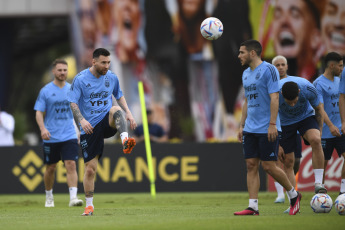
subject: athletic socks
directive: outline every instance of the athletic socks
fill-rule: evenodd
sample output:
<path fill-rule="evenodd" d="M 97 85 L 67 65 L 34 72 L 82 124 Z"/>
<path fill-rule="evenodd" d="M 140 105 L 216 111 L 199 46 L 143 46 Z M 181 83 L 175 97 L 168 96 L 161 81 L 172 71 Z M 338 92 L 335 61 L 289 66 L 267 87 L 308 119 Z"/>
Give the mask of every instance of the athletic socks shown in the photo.
<path fill-rule="evenodd" d="M 78 191 L 77 187 L 69 187 L 70 200 L 72 200 L 72 199 L 77 197 L 77 189 Z"/>
<path fill-rule="evenodd" d="M 90 206 L 94 207 L 93 202 L 93 197 L 87 197 L 85 198 L 86 200 L 86 207 Z"/>
<path fill-rule="evenodd" d="M 341 179 L 340 193 L 345 193 L 345 179 Z"/>
<path fill-rule="evenodd" d="M 128 138 L 128 132 L 123 132 L 121 133 L 120 134 L 120 135 L 122 143 L 123 143 L 124 139 L 127 138 Z"/>
<path fill-rule="evenodd" d="M 281 198 L 285 198 L 284 191 L 284 189 L 282 185 L 281 186 L 279 182 L 274 182 L 276 188 L 277 194 L 278 197 Z"/>
<path fill-rule="evenodd" d="M 316 184 L 322 184 L 323 179 L 323 175 L 324 169 L 314 169 L 315 183 Z"/>
<path fill-rule="evenodd" d="M 249 199 L 249 206 L 247 207 L 254 209 L 252 210 L 258 211 L 258 199 Z"/>
<path fill-rule="evenodd" d="M 46 194 L 46 198 L 47 197 L 53 196 L 53 189 L 49 190 L 45 190 Z"/>

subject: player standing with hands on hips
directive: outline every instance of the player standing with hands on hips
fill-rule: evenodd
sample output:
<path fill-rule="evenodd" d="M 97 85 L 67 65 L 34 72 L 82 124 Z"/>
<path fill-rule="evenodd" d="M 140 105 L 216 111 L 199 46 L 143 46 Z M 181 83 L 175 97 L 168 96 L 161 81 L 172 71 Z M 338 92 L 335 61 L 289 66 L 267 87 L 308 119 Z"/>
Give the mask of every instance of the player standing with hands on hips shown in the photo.
<path fill-rule="evenodd" d="M 243 73 L 242 80 L 246 98 L 243 105 L 238 139 L 243 143 L 243 148 L 247 171 L 247 184 L 249 195 L 249 204 L 248 208 L 242 211 L 233 213 L 236 215 L 259 215 L 258 206 L 258 194 L 260 185 L 259 172 L 259 167 L 260 161 L 264 170 L 269 174 L 286 189 L 290 198 L 290 215 L 295 215 L 299 210 L 300 206 L 301 194 L 294 189 L 283 170 L 276 166 L 279 143 L 277 127 L 280 130 L 280 121 L 278 116 L 279 94 L 279 74 L 277 70 L 273 65 L 261 60 L 260 56 L 262 51 L 262 46 L 257 40 L 247 40 L 241 44 L 238 57 L 243 65 L 249 66 Z"/>
<path fill-rule="evenodd" d="M 81 206 L 84 202 L 77 198 L 77 194 L 78 176 L 76 170 L 76 162 L 78 159 L 78 142 L 72 114 L 67 98 L 67 94 L 71 85 L 66 81 L 68 70 L 68 66 L 66 60 L 58 59 L 53 62 L 53 67 L 52 72 L 54 76 L 54 80 L 43 87 L 40 92 L 35 104 L 34 109 L 36 112 L 36 120 L 41 132 L 41 136 L 43 140 L 44 163 L 46 164 L 46 169 L 44 175 L 44 181 L 46 193 L 46 198 L 45 207 L 54 207 L 53 188 L 56 165 L 61 159 L 66 167 L 67 175 L 66 174 L 70 195 L 70 201 L 69 206 Z"/>
<path fill-rule="evenodd" d="M 123 152 L 128 155 L 132 150 L 136 143 L 134 138 L 128 136 L 127 121 L 129 121 L 131 129 L 135 129 L 137 125 L 128 107 L 119 84 L 119 80 L 117 76 L 109 70 L 110 64 L 110 52 L 103 48 L 99 48 L 93 51 L 92 67 L 84 70 L 77 74 L 73 81 L 71 88 L 68 94 L 68 98 L 76 123 L 81 126 L 81 132 L 80 143 L 85 165 L 85 171 L 83 183 L 86 200 L 86 207 L 83 216 L 89 216 L 93 215 L 94 209 L 93 201 L 94 189 L 94 182 L 96 174 L 98 161 L 102 155 L 104 146 L 104 138 L 109 138 L 119 132 L 123 145 Z M 112 106 L 112 96 L 113 94 L 119 106 Z"/>

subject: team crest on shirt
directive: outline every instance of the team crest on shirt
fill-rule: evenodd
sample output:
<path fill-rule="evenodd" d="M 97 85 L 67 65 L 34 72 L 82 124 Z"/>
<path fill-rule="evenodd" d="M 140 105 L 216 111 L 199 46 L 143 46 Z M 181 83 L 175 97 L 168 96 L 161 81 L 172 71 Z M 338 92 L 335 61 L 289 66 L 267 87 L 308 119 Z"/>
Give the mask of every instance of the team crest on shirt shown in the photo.
<path fill-rule="evenodd" d="M 257 81 L 260 77 L 260 73 L 257 73 L 255 78 Z"/>
<path fill-rule="evenodd" d="M 107 89 L 110 85 L 110 83 L 108 77 L 106 77 L 105 80 L 105 87 L 107 87 Z"/>

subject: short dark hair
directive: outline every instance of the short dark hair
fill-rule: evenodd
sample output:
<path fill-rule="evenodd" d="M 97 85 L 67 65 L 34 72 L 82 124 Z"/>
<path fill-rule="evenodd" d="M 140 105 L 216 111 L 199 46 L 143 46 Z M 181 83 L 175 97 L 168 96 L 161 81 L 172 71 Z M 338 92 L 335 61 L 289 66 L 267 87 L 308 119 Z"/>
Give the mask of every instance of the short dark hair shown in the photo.
<path fill-rule="evenodd" d="M 282 94 L 285 99 L 289 100 L 293 100 L 297 97 L 299 93 L 299 89 L 297 83 L 290 81 L 285 83 L 284 84 L 282 88 Z"/>
<path fill-rule="evenodd" d="M 63 64 L 68 65 L 68 63 L 63 59 L 55 59 L 52 64 L 54 68 L 55 67 L 56 67 L 57 64 Z"/>
<path fill-rule="evenodd" d="M 249 52 L 253 50 L 257 53 L 257 56 L 261 57 L 262 48 L 261 43 L 256 40 L 248 40 L 243 42 L 242 42 L 240 46 L 245 46 L 246 48 Z"/>
<path fill-rule="evenodd" d="M 344 59 L 343 58 L 340 54 L 339 54 L 335 52 L 331 52 L 327 54 L 324 61 L 325 66 L 327 69 L 329 62 L 333 61 L 338 62 L 339 62 Z"/>
<path fill-rule="evenodd" d="M 106 49 L 102 48 L 98 48 L 94 50 L 93 54 L 93 58 L 98 58 L 102 55 L 103 56 L 110 56 L 110 52 Z"/>

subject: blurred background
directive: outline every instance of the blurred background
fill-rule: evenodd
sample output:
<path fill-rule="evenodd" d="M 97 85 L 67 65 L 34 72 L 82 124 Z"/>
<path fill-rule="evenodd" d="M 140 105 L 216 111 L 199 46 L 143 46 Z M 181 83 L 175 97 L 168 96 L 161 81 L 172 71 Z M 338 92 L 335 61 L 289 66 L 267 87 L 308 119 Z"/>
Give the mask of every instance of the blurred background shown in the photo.
<path fill-rule="evenodd" d="M 323 56 L 330 51 L 335 51 L 345 55 L 345 2 L 341 0 L 94 0 L 0 0 L 0 109 L 15 116 L 15 129 L 14 136 L 16 145 L 36 145 L 41 142 L 40 135 L 35 119 L 34 104 L 40 89 L 52 79 L 51 64 L 56 58 L 65 58 L 69 65 L 68 81 L 71 82 L 77 73 L 91 65 L 92 53 L 95 48 L 104 47 L 112 53 L 111 70 L 119 77 L 121 87 L 137 123 L 141 123 L 141 116 L 137 85 L 137 81 L 143 81 L 147 105 L 155 115 L 155 121 L 161 125 L 167 133 L 170 142 L 229 142 L 236 141 L 238 122 L 240 118 L 243 95 L 241 79 L 243 69 L 237 58 L 240 43 L 248 39 L 258 39 L 263 46 L 262 60 L 271 61 L 274 56 L 279 54 L 288 57 L 289 74 L 300 76 L 312 81 L 323 71 L 321 63 Z M 218 17 L 224 25 L 224 33 L 218 40 L 210 42 L 203 38 L 200 33 L 200 24 L 208 16 Z"/>

